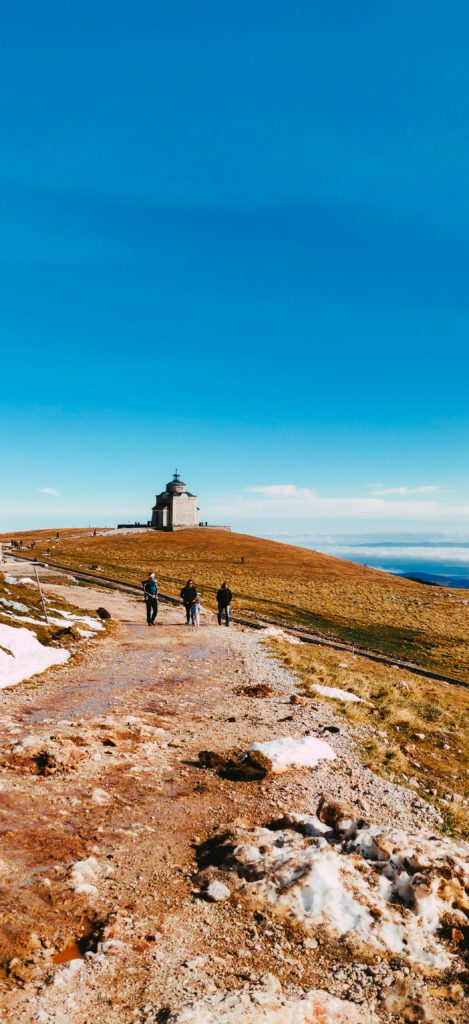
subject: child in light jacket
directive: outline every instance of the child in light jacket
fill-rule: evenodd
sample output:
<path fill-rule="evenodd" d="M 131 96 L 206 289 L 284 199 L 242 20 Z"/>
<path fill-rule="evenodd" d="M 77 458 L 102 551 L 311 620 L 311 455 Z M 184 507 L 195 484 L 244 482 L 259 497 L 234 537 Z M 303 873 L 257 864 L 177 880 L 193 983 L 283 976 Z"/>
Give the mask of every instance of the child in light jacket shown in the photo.
<path fill-rule="evenodd" d="M 191 625 L 198 628 L 200 624 L 200 614 L 202 610 L 201 599 L 198 594 L 191 607 Z"/>

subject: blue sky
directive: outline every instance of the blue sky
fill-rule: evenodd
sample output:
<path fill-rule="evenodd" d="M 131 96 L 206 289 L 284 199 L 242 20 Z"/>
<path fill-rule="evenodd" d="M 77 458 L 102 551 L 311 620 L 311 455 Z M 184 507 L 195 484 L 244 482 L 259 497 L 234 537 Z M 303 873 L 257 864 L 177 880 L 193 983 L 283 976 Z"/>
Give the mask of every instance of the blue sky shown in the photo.
<path fill-rule="evenodd" d="M 148 2 L 27 2 L 4 9 L 0 50 L 2 122 L 0 273 L 2 415 L 0 522 L 6 527 L 146 517 L 153 498 L 177 465 L 200 498 L 203 516 L 261 530 L 294 522 L 300 530 L 465 531 L 469 518 L 468 301 L 469 8 L 464 3 L 344 2 Z"/>

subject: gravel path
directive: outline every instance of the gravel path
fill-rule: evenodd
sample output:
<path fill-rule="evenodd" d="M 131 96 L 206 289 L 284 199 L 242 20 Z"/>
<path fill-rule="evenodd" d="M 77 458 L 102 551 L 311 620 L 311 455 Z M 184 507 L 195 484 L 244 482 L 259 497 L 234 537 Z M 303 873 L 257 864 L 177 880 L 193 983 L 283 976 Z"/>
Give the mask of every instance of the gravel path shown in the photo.
<path fill-rule="evenodd" d="M 433 831 L 439 826 L 436 812 L 410 791 L 381 780 L 360 763 L 352 736 L 330 707 L 313 701 L 290 702 L 297 692 L 294 678 L 273 659 L 259 634 L 239 628 L 218 627 L 208 612 L 199 631 L 185 626 L 182 610 L 162 605 L 155 628 L 145 626 L 143 604 L 127 596 L 67 585 L 49 588 L 84 608 L 108 607 L 116 624 L 112 635 L 92 643 L 81 662 L 1 693 L 2 739 L 0 781 L 3 799 L 1 859 L 4 903 L 0 928 L 3 1024 L 83 1024 L 169 1021 L 194 1001 L 263 984 L 265 974 L 275 975 L 288 999 L 316 987 L 374 1009 L 379 1020 L 424 1019 L 461 1022 L 464 1018 L 457 971 L 431 982 L 398 960 L 365 950 L 351 962 L 347 945 L 328 935 L 312 940 L 263 906 L 256 910 L 242 899 L 213 902 L 201 897 L 195 851 L 208 839 L 234 827 L 264 825 L 286 813 L 314 814 L 325 792 L 378 825 Z M 245 750 L 255 741 L 307 735 L 322 736 L 336 752 L 336 760 L 254 781 L 237 783 L 199 765 L 198 752 L 208 749 L 227 754 Z M 265 683 L 273 692 L 259 699 L 240 691 Z M 389 1000 L 390 984 L 399 996 L 393 1005 Z M 418 1016 L 399 1016 L 409 1005 Z"/>

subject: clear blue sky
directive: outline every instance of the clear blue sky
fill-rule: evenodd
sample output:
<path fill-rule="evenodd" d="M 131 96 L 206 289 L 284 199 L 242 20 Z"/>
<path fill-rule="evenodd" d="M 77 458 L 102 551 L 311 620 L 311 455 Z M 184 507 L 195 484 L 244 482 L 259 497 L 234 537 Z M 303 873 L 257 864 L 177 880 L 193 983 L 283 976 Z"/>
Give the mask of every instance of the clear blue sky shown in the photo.
<path fill-rule="evenodd" d="M 204 516 L 260 525 L 292 516 L 315 529 L 465 529 L 469 520 L 468 437 L 469 9 L 463 2 L 377 2 L 220 0 L 28 2 L 4 6 L 0 47 L 2 122 L 0 277 L 2 338 L 1 521 L 8 526 L 147 516 L 151 499 L 177 465 L 200 499 Z"/>

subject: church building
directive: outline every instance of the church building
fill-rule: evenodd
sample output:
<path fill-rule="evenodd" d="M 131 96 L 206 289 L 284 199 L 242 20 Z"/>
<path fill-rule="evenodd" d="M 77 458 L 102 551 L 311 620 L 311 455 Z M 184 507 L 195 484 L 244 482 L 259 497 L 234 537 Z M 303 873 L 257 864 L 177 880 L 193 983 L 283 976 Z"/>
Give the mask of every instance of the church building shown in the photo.
<path fill-rule="evenodd" d="M 176 470 L 171 481 L 166 484 L 166 489 L 156 496 L 156 502 L 152 509 L 151 525 L 154 529 L 169 530 L 176 530 L 199 526 L 199 510 L 197 506 L 197 496 L 188 491 L 187 486 L 181 479 Z"/>

